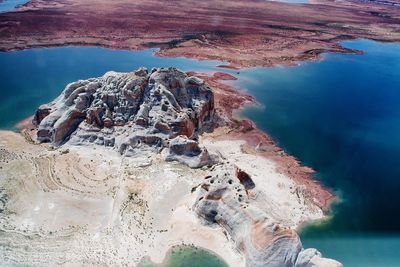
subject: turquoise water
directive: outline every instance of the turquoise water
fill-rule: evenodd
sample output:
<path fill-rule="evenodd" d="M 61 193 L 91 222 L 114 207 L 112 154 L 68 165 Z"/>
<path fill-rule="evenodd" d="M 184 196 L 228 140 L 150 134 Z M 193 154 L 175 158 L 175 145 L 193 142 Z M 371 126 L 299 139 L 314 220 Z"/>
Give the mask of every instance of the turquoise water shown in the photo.
<path fill-rule="evenodd" d="M 202 249 L 200 248 L 183 246 L 181 247 L 176 247 L 171 250 L 162 264 L 157 265 L 148 260 L 145 260 L 140 263 L 138 267 L 192 267 L 228 267 L 228 265 L 219 257 L 215 254 L 207 250 Z"/>
<path fill-rule="evenodd" d="M 6 0 L 0 3 L 0 13 L 5 12 L 12 11 L 19 5 L 25 4 L 26 3 L 30 1 L 28 0 Z"/>
<path fill-rule="evenodd" d="M 400 243 L 400 235 L 367 235 L 358 235 L 336 236 L 321 238 L 302 238 L 303 245 L 306 247 L 317 247 L 325 256 L 329 256 L 333 258 L 338 259 L 343 263 L 345 267 L 396 267 L 400 266 L 400 257 L 399 253 Z"/>
<path fill-rule="evenodd" d="M 316 177 L 331 188 L 341 197 L 342 201 L 333 207 L 333 220 L 307 227 L 301 233 L 305 246 L 318 248 L 327 256 L 341 260 L 348 266 L 399 266 L 400 218 L 397 214 L 400 197 L 400 113 L 400 45 L 359 40 L 343 43 L 348 47 L 364 50 L 366 55 L 326 55 L 324 61 L 303 63 L 297 67 L 260 68 L 241 70 L 236 84 L 255 96 L 262 106 L 245 110 L 242 114 L 255 121 L 258 126 L 269 133 L 280 146 L 317 171 Z M 175 66 L 184 70 L 221 71 L 217 66 L 222 63 L 215 61 L 198 61 L 181 58 L 157 58 L 152 56 L 153 50 L 136 51 L 118 51 L 100 48 L 78 47 L 38 49 L 14 52 L 0 53 L 0 94 L 0 128 L 10 128 L 17 122 L 32 114 L 39 104 L 48 102 L 57 97 L 67 83 L 79 79 L 98 76 L 109 70 L 130 71 L 142 66 L 148 67 Z M 236 71 L 225 70 L 235 75 Z"/>
<path fill-rule="evenodd" d="M 90 47 L 65 47 L 61 48 L 33 49 L 13 52 L 0 52 L 0 78 L 2 82 L 0 86 L 1 97 L 0 102 L 0 128 L 11 128 L 18 122 L 27 117 L 41 104 L 46 103 L 57 97 L 68 83 L 77 80 L 100 76 L 110 70 L 125 72 L 135 70 L 143 65 L 148 68 L 159 67 L 176 66 L 184 70 L 217 70 L 216 66 L 223 62 L 213 61 L 200 61 L 181 58 L 159 58 L 153 56 L 154 50 L 132 51 L 115 50 Z"/>

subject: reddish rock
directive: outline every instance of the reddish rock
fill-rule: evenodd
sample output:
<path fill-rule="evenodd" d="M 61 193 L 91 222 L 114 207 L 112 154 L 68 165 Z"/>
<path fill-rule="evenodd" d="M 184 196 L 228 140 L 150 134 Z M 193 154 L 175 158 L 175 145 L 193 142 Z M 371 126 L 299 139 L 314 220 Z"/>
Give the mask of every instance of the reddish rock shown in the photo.
<path fill-rule="evenodd" d="M 255 186 L 255 184 L 251 178 L 249 174 L 247 174 L 247 173 L 236 166 L 236 176 L 240 182 L 244 187 L 247 190 L 253 189 Z"/>
<path fill-rule="evenodd" d="M 39 125 L 42 120 L 47 116 L 50 114 L 51 108 L 47 105 L 41 105 L 37 110 L 34 115 L 33 118 L 32 123 L 35 125 Z"/>

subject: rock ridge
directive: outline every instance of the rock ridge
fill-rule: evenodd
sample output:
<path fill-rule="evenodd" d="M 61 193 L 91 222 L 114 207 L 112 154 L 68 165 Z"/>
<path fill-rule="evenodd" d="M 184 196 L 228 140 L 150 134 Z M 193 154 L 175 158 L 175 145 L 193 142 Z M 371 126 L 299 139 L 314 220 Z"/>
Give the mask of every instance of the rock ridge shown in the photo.
<path fill-rule="evenodd" d="M 289 228 L 283 227 L 278 224 L 263 211 L 252 203 L 251 199 L 253 195 L 252 189 L 256 187 L 248 174 L 229 163 L 215 165 L 213 172 L 205 178 L 203 182 L 198 188 L 198 194 L 197 199 L 194 205 L 194 209 L 198 216 L 207 224 L 217 224 L 225 229 L 236 246 L 244 255 L 246 259 L 246 266 L 251 267 L 309 267 L 313 266 L 330 267 L 342 267 L 342 264 L 334 260 L 323 258 L 320 252 L 315 249 L 305 249 L 303 248 L 299 237 L 295 231 Z"/>

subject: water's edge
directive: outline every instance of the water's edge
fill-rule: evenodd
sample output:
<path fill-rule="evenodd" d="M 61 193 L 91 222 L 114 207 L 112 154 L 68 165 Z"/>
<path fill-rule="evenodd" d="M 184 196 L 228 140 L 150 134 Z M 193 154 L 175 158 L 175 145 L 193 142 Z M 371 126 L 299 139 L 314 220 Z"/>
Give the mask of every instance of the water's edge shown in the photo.
<path fill-rule="evenodd" d="M 301 63 L 299 67 L 284 67 L 244 69 L 240 71 L 214 67 L 225 63 L 214 61 L 199 61 L 182 58 L 157 58 L 153 56 L 154 49 L 135 52 L 110 50 L 101 48 L 76 47 L 56 48 L 34 49 L 15 52 L 0 53 L 1 62 L 6 66 L 1 73 L 4 82 L 0 88 L 6 97 L 0 100 L 0 114 L 6 114 L 7 117 L 0 115 L 0 128 L 11 128 L 17 122 L 31 114 L 40 103 L 50 102 L 68 82 L 101 75 L 108 70 L 123 71 L 130 71 L 144 65 L 148 67 L 177 66 L 183 70 L 214 71 L 228 72 L 240 78 L 234 85 L 238 88 L 246 89 L 249 93 L 255 96 L 258 101 L 265 104 L 264 110 L 255 112 L 253 106 L 241 113 L 252 120 L 263 130 L 272 136 L 278 145 L 297 157 L 307 166 L 313 166 L 312 161 L 307 158 L 315 152 L 311 151 L 305 157 L 292 149 L 279 138 L 277 132 L 268 130 L 268 126 L 264 126 L 260 118 L 267 118 L 277 123 L 290 120 L 282 110 L 276 112 L 279 116 L 273 119 L 264 112 L 274 108 L 260 94 L 265 88 L 263 81 L 270 78 L 274 83 L 273 76 L 279 73 L 288 81 L 299 84 L 303 80 L 299 78 L 310 79 L 310 72 L 302 69 L 304 65 L 316 64 L 315 67 L 324 67 L 327 61 L 333 60 L 358 61 L 353 55 L 343 55 L 325 56 L 323 61 Z M 335 233 L 318 239 L 320 231 L 331 232 L 324 226 L 320 230 L 316 229 L 318 236 L 308 237 L 306 233 L 301 237 L 306 247 L 311 246 L 318 248 L 327 256 L 341 260 L 346 264 L 349 259 L 334 256 L 340 253 L 349 253 L 331 244 L 346 244 L 349 248 L 355 244 L 349 241 L 353 238 L 359 247 L 363 246 L 363 242 L 359 242 L 360 238 L 349 235 L 350 237 L 337 237 Z M 342 195 L 341 187 L 333 181 L 325 180 L 318 166 L 316 178 L 335 190 L 337 194 Z M 314 88 L 310 86 L 302 91 L 310 90 L 310 95 L 299 95 L 300 87 L 296 87 L 295 90 L 289 90 L 290 94 L 307 98 L 312 103 L 316 102 L 312 95 Z M 382 244 L 389 244 L 389 251 L 393 246 L 393 242 L 388 242 L 386 238 L 375 237 Z M 280 94 L 275 91 L 277 104 L 285 100 L 285 95 Z M 392 263 L 397 261 L 399 255 L 387 253 L 389 258 L 393 259 Z M 358 40 L 344 43 L 357 48 L 357 45 L 351 45 L 364 40 Z M 31 75 L 32 77 L 22 77 L 18 71 Z M 287 138 L 294 139 L 292 128 Z M 9 88 L 13 89 L 10 96 L 6 94 Z M 19 68 L 12 64 L 15 59 L 19 65 Z M 291 112 L 291 116 L 295 118 L 298 114 Z M 268 98 L 274 97 L 268 90 Z M 296 68 L 300 68 L 298 73 L 292 71 Z M 46 58 L 46 53 L 51 53 L 50 58 Z M 366 45 L 375 49 L 368 41 Z M 363 256 L 371 256 L 371 252 Z M 92 64 L 95 60 L 99 64 Z M 30 70 L 29 66 L 36 66 Z M 31 82 L 27 86 L 26 81 Z M 365 251 L 371 250 L 366 247 Z M 102 56 L 98 59 L 100 52 Z M 273 87 L 273 83 L 268 85 Z M 281 131 L 286 129 L 276 129 Z M 56 62 L 62 62 L 62 65 Z"/>

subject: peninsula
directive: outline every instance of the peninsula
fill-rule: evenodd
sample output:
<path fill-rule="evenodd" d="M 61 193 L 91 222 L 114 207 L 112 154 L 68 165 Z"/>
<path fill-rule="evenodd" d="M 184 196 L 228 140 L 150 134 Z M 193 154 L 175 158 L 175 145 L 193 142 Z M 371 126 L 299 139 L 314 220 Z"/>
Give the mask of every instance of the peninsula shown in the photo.
<path fill-rule="evenodd" d="M 139 69 L 130 73 L 107 72 L 104 76 L 71 82 L 54 101 L 40 106 L 33 116 L 19 125 L 20 133 L 0 130 L 0 233 L 0 262 L 39 265 L 86 265 L 136 266 L 146 257 L 159 264 L 172 246 L 192 245 L 208 249 L 219 255 L 231 266 L 329 266 L 342 266 L 339 262 L 325 258 L 315 249 L 304 249 L 296 231 L 302 224 L 323 218 L 335 196 L 309 176 L 314 172 L 276 146 L 268 135 L 257 129 L 253 122 L 237 117 L 236 112 L 247 104 L 257 103 L 254 98 L 229 84 L 235 77 L 225 73 L 184 72 L 172 67 L 168 68 Z M 156 48 L 158 56 L 219 60 L 225 62 L 223 67 L 233 69 L 281 64 L 292 65 L 299 61 L 319 59 L 324 52 L 361 53 L 341 46 L 338 41 L 346 39 L 365 38 L 383 41 L 400 41 L 400 8 L 395 0 L 377 1 L 345 0 L 339 1 L 311 0 L 311 4 L 298 4 L 295 9 L 290 3 L 259 0 L 243 1 L 178 1 L 32 0 L 12 12 L 0 14 L 0 51 L 73 45 L 103 47 L 134 50 Z"/>
<path fill-rule="evenodd" d="M 338 262 L 323 258 L 316 249 L 303 249 L 295 230 L 303 222 L 323 218 L 323 200 L 318 200 L 323 189 L 307 177 L 300 181 L 306 173 L 292 157 L 281 155 L 278 163 L 262 153 L 278 153 L 274 144 L 260 141 L 256 147 L 238 137 L 247 132 L 256 131 L 248 121 L 239 121 L 236 127 L 232 127 L 233 120 L 227 109 L 222 106 L 229 88 L 225 85 L 211 89 L 203 79 L 182 72 L 174 68 L 147 70 L 143 68 L 131 73 L 108 72 L 102 77 L 72 82 L 53 102 L 40 106 L 33 118 L 33 126 L 22 130 L 22 134 L 1 131 L 1 163 L 2 213 L 0 224 L 2 234 L 1 245 L 7 247 L 7 253 L 2 256 L 2 261 L 24 264 L 76 264 L 137 265 L 145 256 L 159 263 L 170 247 L 185 244 L 207 248 L 217 253 L 231 266 L 342 266 Z M 285 174 L 285 170 L 299 172 L 298 182 Z M 239 103 L 246 101 L 246 96 L 238 94 L 235 100 Z M 213 77 L 215 83 L 220 83 L 221 74 Z"/>

